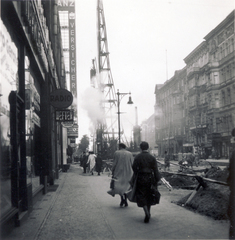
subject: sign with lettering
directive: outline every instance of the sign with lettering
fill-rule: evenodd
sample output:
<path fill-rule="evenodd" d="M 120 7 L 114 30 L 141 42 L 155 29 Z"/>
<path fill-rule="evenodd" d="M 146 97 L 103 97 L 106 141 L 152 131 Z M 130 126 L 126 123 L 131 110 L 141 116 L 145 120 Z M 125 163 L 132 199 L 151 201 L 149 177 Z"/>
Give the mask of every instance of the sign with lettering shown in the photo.
<path fill-rule="evenodd" d="M 69 7 L 75 8 L 75 0 L 58 0 L 58 4 L 57 2 L 59 9 L 60 7 L 63 8 L 71 8 Z"/>
<path fill-rule="evenodd" d="M 68 138 L 77 138 L 78 136 L 78 125 L 76 124 L 74 124 L 73 127 L 67 128 L 67 134 Z"/>
<path fill-rule="evenodd" d="M 66 108 L 70 106 L 71 105 L 73 101 L 73 97 L 72 93 L 65 89 L 58 89 L 54 91 L 50 94 L 50 103 L 53 107 L 58 108 Z"/>
<path fill-rule="evenodd" d="M 64 122 L 70 122 L 74 120 L 74 111 L 72 110 L 56 110 L 55 113 L 55 121 Z"/>
<path fill-rule="evenodd" d="M 61 122 L 61 124 L 64 128 L 68 128 L 73 127 L 73 125 L 76 123 L 72 122 Z"/>
<path fill-rule="evenodd" d="M 59 0 L 57 1 L 58 7 L 58 9 L 61 15 L 61 21 L 63 18 L 63 23 L 61 27 L 67 30 L 68 30 L 68 35 L 66 39 L 65 35 L 62 39 L 62 41 L 66 41 L 66 47 L 68 42 L 68 48 L 62 50 L 64 51 L 68 51 L 69 53 L 69 62 L 66 70 L 68 75 L 69 85 L 69 89 L 73 96 L 75 101 L 72 103 L 72 107 L 77 110 L 77 101 L 76 103 L 77 95 L 77 73 L 76 64 L 77 66 L 76 59 L 76 17 L 75 0 Z M 77 117 L 77 113 L 75 109 L 74 114 L 74 118 L 76 121 Z"/>

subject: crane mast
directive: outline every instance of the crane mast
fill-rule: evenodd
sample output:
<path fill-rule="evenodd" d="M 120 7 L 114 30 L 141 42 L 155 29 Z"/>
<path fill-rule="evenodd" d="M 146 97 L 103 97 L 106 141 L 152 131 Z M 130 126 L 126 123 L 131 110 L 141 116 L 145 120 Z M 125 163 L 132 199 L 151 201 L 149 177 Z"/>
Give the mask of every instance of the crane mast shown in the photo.
<path fill-rule="evenodd" d="M 96 130 L 96 142 L 97 152 L 106 157 L 110 157 L 117 148 L 117 144 L 118 134 L 116 129 L 117 121 L 116 113 L 117 103 L 117 99 L 116 92 L 112 75 L 111 71 L 109 55 L 108 46 L 106 25 L 105 22 L 104 10 L 102 0 L 97 0 L 97 35 L 98 59 L 97 63 L 95 58 L 92 61 L 92 68 L 90 72 L 91 80 L 91 85 L 97 89 L 102 94 L 103 98 L 100 104 L 103 111 L 104 115 L 103 119 L 97 121 Z"/>

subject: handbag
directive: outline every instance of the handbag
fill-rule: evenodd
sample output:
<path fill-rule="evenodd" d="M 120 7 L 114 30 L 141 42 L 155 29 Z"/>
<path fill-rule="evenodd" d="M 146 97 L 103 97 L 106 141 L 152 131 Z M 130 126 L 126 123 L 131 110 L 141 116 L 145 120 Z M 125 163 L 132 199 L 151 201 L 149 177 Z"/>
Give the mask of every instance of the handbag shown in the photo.
<path fill-rule="evenodd" d="M 155 205 L 160 203 L 160 199 L 161 195 L 159 191 L 158 190 L 157 183 L 154 176 L 154 172 L 152 170 L 152 178 L 151 183 L 152 181 L 151 185 L 150 192 L 151 199 L 150 197 L 151 201 L 151 205 Z"/>
<path fill-rule="evenodd" d="M 160 199 L 161 195 L 156 186 L 152 184 L 151 187 L 150 194 L 151 192 L 151 205 L 155 205 L 160 203 Z"/>
<path fill-rule="evenodd" d="M 117 179 L 113 177 L 112 178 L 110 184 L 110 190 L 106 192 L 108 193 L 108 194 L 114 197 L 115 195 L 115 189 L 114 191 L 115 187 L 115 182 Z"/>
<path fill-rule="evenodd" d="M 110 184 L 110 189 L 114 189 L 115 185 L 115 181 L 112 177 Z"/>
<path fill-rule="evenodd" d="M 131 202 L 135 202 L 135 203 L 137 202 L 136 197 L 136 188 L 137 184 L 138 172 L 137 174 L 133 174 L 132 179 L 131 177 L 130 183 L 129 181 L 131 187 L 130 188 L 126 194 L 129 201 Z"/>

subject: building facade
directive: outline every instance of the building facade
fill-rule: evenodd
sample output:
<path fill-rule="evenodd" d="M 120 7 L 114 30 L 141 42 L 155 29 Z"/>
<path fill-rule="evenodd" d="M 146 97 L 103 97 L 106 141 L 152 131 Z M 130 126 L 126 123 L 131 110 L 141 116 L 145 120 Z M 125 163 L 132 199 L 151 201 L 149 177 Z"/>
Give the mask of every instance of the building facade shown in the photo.
<path fill-rule="evenodd" d="M 4 234 L 12 227 L 19 225 L 24 216 L 31 211 L 34 203 L 39 195 L 47 192 L 46 188 L 48 184 L 53 185 L 63 164 L 63 152 L 66 147 L 61 139 L 68 138 L 63 131 L 61 123 L 55 121 L 55 108 L 51 106 L 49 101 L 50 93 L 59 88 L 66 88 L 65 68 L 63 60 L 63 55 L 58 10 L 56 1 L 32 1 L 1 1 L 0 40 L 1 47 L 0 94 L 0 123 L 1 149 L 0 153 L 1 169 L 1 233 Z"/>
<path fill-rule="evenodd" d="M 154 129 L 155 123 L 154 124 L 155 119 L 155 115 L 153 113 L 150 117 L 141 123 L 141 140 L 149 143 L 149 148 L 151 152 L 153 152 L 157 150 L 155 140 L 155 127 Z"/>
<path fill-rule="evenodd" d="M 159 154 L 163 156 L 165 149 L 171 154 L 176 154 L 180 152 L 197 151 L 206 157 L 219 158 L 228 158 L 231 152 L 234 143 L 231 143 L 231 131 L 235 126 L 235 63 L 234 56 L 235 52 L 234 39 L 234 11 L 228 15 L 226 19 L 205 36 L 205 40 L 190 53 L 184 60 L 186 65 L 183 69 L 176 71 L 173 77 L 167 81 L 160 87 L 156 86 L 155 93 L 156 97 L 155 110 L 155 120 L 156 142 L 159 147 Z"/>

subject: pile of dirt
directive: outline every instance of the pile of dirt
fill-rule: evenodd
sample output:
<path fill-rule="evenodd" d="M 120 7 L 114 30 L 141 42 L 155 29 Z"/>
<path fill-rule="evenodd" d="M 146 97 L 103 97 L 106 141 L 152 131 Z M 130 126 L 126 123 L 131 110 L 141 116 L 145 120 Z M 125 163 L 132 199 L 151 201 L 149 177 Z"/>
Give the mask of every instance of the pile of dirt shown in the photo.
<path fill-rule="evenodd" d="M 188 177 L 176 175 L 172 175 L 168 180 L 171 186 L 175 188 L 182 188 L 189 187 L 193 187 L 197 185 L 197 180 L 195 180 L 195 178 Z"/>
<path fill-rule="evenodd" d="M 211 167 L 210 169 L 206 169 L 204 174 L 206 178 L 208 178 L 220 181 L 226 182 L 228 177 L 228 168 L 223 169 L 223 170 L 218 167 Z"/>
<path fill-rule="evenodd" d="M 173 175 L 169 176 L 169 175 L 165 177 L 165 178 L 173 188 L 185 188 L 189 187 L 192 188 L 196 187 L 196 186 L 198 183 L 196 179 L 192 177 L 183 176 L 177 175 Z"/>
<path fill-rule="evenodd" d="M 217 220 L 223 220 L 228 219 L 227 212 L 229 197 L 230 192 L 229 187 L 224 185 L 220 185 L 215 183 L 206 182 L 207 188 L 200 188 L 190 203 L 185 206 L 185 204 L 191 194 L 189 194 L 178 201 L 177 204 L 184 206 L 188 209 L 196 212 L 213 218 Z M 221 170 L 220 168 L 213 167 L 206 170 L 203 177 L 209 178 L 215 180 L 226 182 L 228 175 L 228 169 Z"/>

